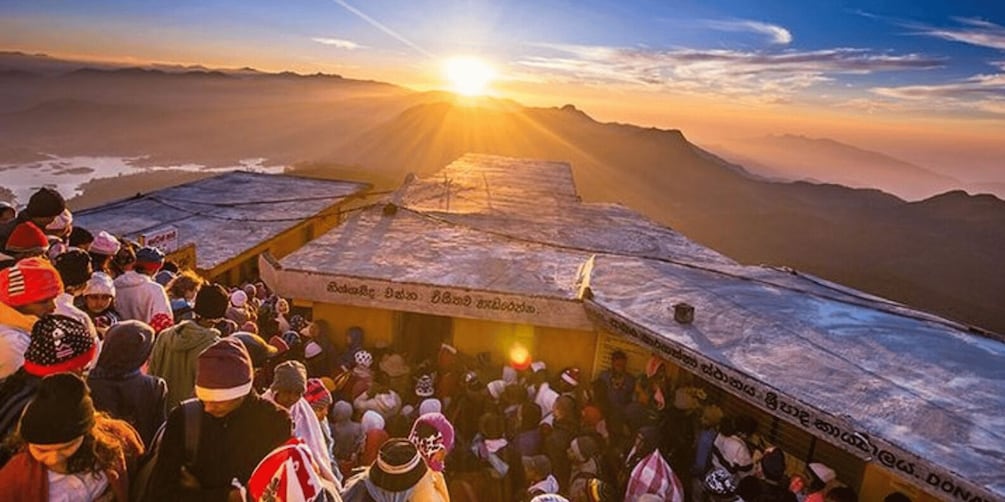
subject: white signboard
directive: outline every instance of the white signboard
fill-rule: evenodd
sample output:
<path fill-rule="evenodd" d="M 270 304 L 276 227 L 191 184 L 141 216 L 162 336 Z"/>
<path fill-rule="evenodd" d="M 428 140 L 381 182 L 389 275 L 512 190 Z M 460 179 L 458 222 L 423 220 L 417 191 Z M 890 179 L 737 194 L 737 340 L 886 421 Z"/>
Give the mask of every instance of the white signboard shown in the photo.
<path fill-rule="evenodd" d="M 171 253 L 177 250 L 179 246 L 179 232 L 176 226 L 165 226 L 152 230 L 141 235 L 140 240 L 143 245 L 159 249 L 166 254 Z"/>

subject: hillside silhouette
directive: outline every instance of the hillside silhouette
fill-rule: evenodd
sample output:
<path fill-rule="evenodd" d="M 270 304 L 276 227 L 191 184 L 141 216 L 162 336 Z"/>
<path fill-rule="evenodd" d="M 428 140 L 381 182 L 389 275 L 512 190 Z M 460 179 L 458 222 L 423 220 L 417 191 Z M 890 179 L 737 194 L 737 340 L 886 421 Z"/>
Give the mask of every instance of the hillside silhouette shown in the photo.
<path fill-rule="evenodd" d="M 877 188 L 910 200 L 923 199 L 949 190 L 964 188 L 979 191 L 986 187 L 966 186 L 959 180 L 932 171 L 888 155 L 860 148 L 827 138 L 811 138 L 799 135 L 785 134 L 735 140 L 724 140 L 708 147 L 724 157 L 748 167 L 758 175 L 777 180 L 796 181 L 800 180 L 839 184 L 855 188 Z"/>
<path fill-rule="evenodd" d="M 751 174 L 758 170 L 732 163 L 690 143 L 682 131 L 598 122 L 576 107 L 531 108 L 500 99 L 458 100 L 444 93 L 420 93 L 392 85 L 328 76 L 294 76 L 253 71 L 101 69 L 54 74 L 24 71 L 0 64 L 0 131 L 0 164 L 18 162 L 37 154 L 147 156 L 145 163 L 164 165 L 195 163 L 209 166 L 232 165 L 239 159 L 263 157 L 271 164 L 296 165 L 315 176 L 334 164 L 333 174 L 374 181 L 384 186 L 399 182 L 407 172 L 429 174 L 468 152 L 568 161 L 572 165 L 579 190 L 588 201 L 619 201 L 741 262 L 787 266 L 998 332 L 1005 331 L 1005 314 L 1000 303 L 1005 284 L 1005 202 L 991 196 L 971 196 L 958 190 L 911 203 L 879 190 L 802 182 L 772 182 Z"/>

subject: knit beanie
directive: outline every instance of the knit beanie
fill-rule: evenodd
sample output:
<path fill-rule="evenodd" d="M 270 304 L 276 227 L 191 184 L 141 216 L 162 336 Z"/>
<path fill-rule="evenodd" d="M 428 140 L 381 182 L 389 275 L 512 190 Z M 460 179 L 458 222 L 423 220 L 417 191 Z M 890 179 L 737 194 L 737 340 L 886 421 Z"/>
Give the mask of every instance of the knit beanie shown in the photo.
<path fill-rule="evenodd" d="M 200 288 L 196 297 L 194 309 L 195 314 L 204 319 L 219 319 L 224 317 L 229 303 L 229 298 L 225 289 L 221 286 L 217 284 L 206 284 Z"/>
<path fill-rule="evenodd" d="M 569 385 L 574 387 L 579 385 L 580 372 L 579 368 L 568 368 L 562 371 L 561 376 L 561 380 Z"/>
<path fill-rule="evenodd" d="M 122 375 L 136 371 L 147 361 L 152 350 L 155 333 L 153 328 L 147 324 L 140 321 L 126 320 L 111 326 L 105 334 L 100 355 L 95 367 L 112 375 Z"/>
<path fill-rule="evenodd" d="M 95 340 L 84 324 L 73 318 L 54 314 L 41 317 L 32 327 L 31 340 L 25 354 L 24 370 L 30 374 L 37 376 L 44 376 L 64 372 L 81 371 L 92 362 L 96 354 Z"/>
<path fill-rule="evenodd" d="M 58 217 L 66 209 L 64 197 L 57 191 L 51 188 L 43 187 L 33 194 L 30 198 L 27 206 L 25 212 L 29 217 L 38 218 Z"/>
<path fill-rule="evenodd" d="M 215 402 L 232 400 L 248 395 L 252 391 L 253 371 L 250 356 L 240 341 L 232 338 L 224 338 L 219 340 L 205 350 L 198 356 L 195 393 L 198 398 L 203 401 Z"/>
<path fill-rule="evenodd" d="M 34 397 L 25 408 L 20 419 L 20 435 L 28 444 L 51 445 L 67 443 L 88 433 L 95 424 L 95 409 L 87 386 L 81 378 L 71 373 L 60 373 L 44 377 L 40 382 Z"/>
<path fill-rule="evenodd" d="M 95 239 L 92 233 L 84 228 L 75 226 L 72 230 L 68 239 L 68 244 L 72 247 L 81 247 L 93 243 Z"/>
<path fill-rule="evenodd" d="M 332 395 L 325 386 L 321 379 L 315 378 L 311 378 L 307 380 L 306 392 L 303 396 L 313 409 L 318 410 L 327 409 L 333 403 Z"/>
<path fill-rule="evenodd" d="M 106 231 L 101 231 L 94 239 L 90 249 L 91 253 L 108 256 L 116 255 L 120 248 L 120 241 Z"/>
<path fill-rule="evenodd" d="M 17 307 L 52 299 L 63 292 L 64 287 L 57 271 L 45 260 L 41 258 L 29 258 L 18 262 L 12 266 L 0 271 L 0 302 L 12 307 Z"/>
<path fill-rule="evenodd" d="M 429 470 L 414 444 L 403 438 L 392 438 L 385 442 L 381 447 L 376 460 L 371 467 L 369 473 L 369 480 L 374 486 L 387 492 L 396 493 L 405 492 L 416 485 Z"/>
<path fill-rule="evenodd" d="M 284 391 L 297 392 L 301 394 L 306 393 L 307 374 L 305 366 L 298 361 L 293 360 L 289 360 L 281 363 L 274 368 L 274 378 L 270 388 L 275 392 Z"/>
<path fill-rule="evenodd" d="M 30 221 L 26 221 L 16 225 L 6 241 L 4 248 L 9 252 L 22 254 L 31 253 L 43 254 L 49 249 L 49 241 L 43 231 Z"/>
<path fill-rule="evenodd" d="M 424 458 L 431 469 L 438 472 L 442 472 L 444 468 L 443 462 L 433 458 L 435 454 L 441 451 L 445 453 L 444 457 L 451 452 L 454 446 L 455 434 L 454 428 L 447 418 L 439 413 L 428 413 L 420 416 L 413 425 L 408 438 L 416 447 L 420 454 Z"/>
<path fill-rule="evenodd" d="M 72 248 L 56 257 L 54 261 L 55 268 L 57 269 L 63 282 L 65 287 L 75 287 L 85 285 L 89 280 L 92 274 L 92 266 L 91 259 L 88 253 L 80 249 Z"/>
<path fill-rule="evenodd" d="M 69 209 L 64 209 L 54 220 L 45 227 L 45 230 L 52 232 L 61 232 L 73 224 L 73 217 Z"/>
<path fill-rule="evenodd" d="M 136 252 L 135 267 L 146 271 L 149 273 L 157 272 L 163 264 L 165 259 L 165 255 L 160 249 L 152 247 L 143 247 Z"/>
<path fill-rule="evenodd" d="M 248 300 L 248 296 L 244 291 L 240 290 L 236 290 L 230 294 L 229 299 L 230 304 L 237 308 L 241 308 L 245 306 Z"/>
<path fill-rule="evenodd" d="M 110 276 L 103 272 L 94 272 L 86 284 L 83 294 L 84 296 L 93 295 L 106 295 L 114 297 L 116 296 L 116 291 L 113 280 Z"/>
<path fill-rule="evenodd" d="M 416 382 L 415 391 L 416 396 L 426 398 L 430 397 L 434 395 L 434 383 L 431 375 L 426 374 L 419 377 Z"/>
<path fill-rule="evenodd" d="M 435 398 L 427 398 L 422 401 L 419 406 L 418 411 L 421 416 L 428 413 L 438 413 L 442 411 L 442 404 L 440 400 Z"/>

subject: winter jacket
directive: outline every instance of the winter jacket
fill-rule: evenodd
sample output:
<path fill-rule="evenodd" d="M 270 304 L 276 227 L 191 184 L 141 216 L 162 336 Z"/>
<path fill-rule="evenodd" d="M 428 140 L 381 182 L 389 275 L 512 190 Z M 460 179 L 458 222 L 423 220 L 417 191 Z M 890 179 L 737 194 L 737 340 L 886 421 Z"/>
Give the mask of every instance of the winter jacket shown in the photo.
<path fill-rule="evenodd" d="M 16 371 L 24 364 L 24 355 L 30 342 L 30 333 L 34 324 L 39 318 L 22 314 L 8 305 L 0 303 L 0 382 Z"/>
<path fill-rule="evenodd" d="M 165 289 L 150 277 L 135 271 L 128 271 L 114 280 L 116 291 L 116 308 L 124 320 L 138 320 L 151 325 L 157 330 L 165 326 L 165 321 L 168 325 L 173 324 L 173 313 Z"/>
<path fill-rule="evenodd" d="M 48 500 L 49 496 L 48 469 L 25 450 L 16 454 L 7 465 L 0 469 L 0 484 L 4 489 L 4 500 L 10 502 L 32 502 Z M 128 502 L 129 484 L 128 467 L 144 450 L 135 431 L 127 424 L 119 420 L 105 420 L 100 423 L 112 437 L 119 438 L 122 443 L 124 454 L 119 459 L 115 468 L 105 472 L 109 484 L 108 488 L 114 496 L 116 502 Z M 74 500 L 84 500 L 78 497 Z"/>
<path fill-rule="evenodd" d="M 334 443 L 334 455 L 337 460 L 349 460 L 363 449 L 364 433 L 361 423 L 351 421 L 353 411 L 351 405 L 343 400 L 333 405 L 332 416 L 332 428 Z"/>
<path fill-rule="evenodd" d="M 156 337 L 150 359 L 149 374 L 162 377 L 168 386 L 167 409 L 171 410 L 181 401 L 194 396 L 195 382 L 198 355 L 219 339 L 219 333 L 216 329 L 202 327 L 194 321 L 185 321 L 162 332 Z"/>
<path fill-rule="evenodd" d="M 139 433 L 145 445 L 150 445 L 154 435 L 166 417 L 167 386 L 164 380 L 155 376 L 143 374 L 140 369 L 146 361 L 151 350 L 149 346 L 137 349 L 129 346 L 124 338 L 114 336 L 105 341 L 102 354 L 96 365 L 87 378 L 95 408 L 108 413 L 112 416 L 129 422 Z"/>
<path fill-rule="evenodd" d="M 41 378 L 27 373 L 22 367 L 2 382 L 0 386 L 0 438 L 5 437 L 15 430 L 23 410 L 35 395 Z M 0 466 L 4 465 L 14 453 L 5 449 L 0 441 Z"/>
<path fill-rule="evenodd" d="M 542 453 L 542 445 L 543 441 L 540 429 L 533 429 L 521 432 L 516 435 L 513 440 L 513 445 L 522 456 L 534 456 Z"/>
<path fill-rule="evenodd" d="M 620 380 L 615 378 L 612 370 L 606 370 L 600 374 L 599 378 L 604 384 L 607 390 L 608 408 L 616 412 L 620 411 L 634 400 L 635 390 L 635 377 L 625 372 Z"/>
<path fill-rule="evenodd" d="M 341 494 L 343 502 L 449 502 L 450 498 L 447 490 L 445 481 L 441 473 L 430 470 L 412 487 L 400 492 L 391 492 L 375 486 L 369 479 L 369 468 L 348 480 Z"/>
<path fill-rule="evenodd" d="M 570 446 L 571 442 L 578 434 L 578 425 L 572 420 L 561 419 L 555 421 L 552 432 L 545 441 L 545 453 L 551 461 L 552 465 L 552 471 L 561 486 L 563 491 L 567 491 L 568 487 L 568 483 L 571 475 L 571 464 L 567 454 L 567 451 Z"/>
<path fill-rule="evenodd" d="M 157 462 L 152 472 L 149 489 L 153 501 L 226 501 L 234 478 L 245 486 L 257 465 L 266 455 L 291 437 L 292 427 L 290 416 L 285 410 L 252 392 L 244 400 L 238 408 L 220 419 L 203 412 L 200 418 L 200 437 L 194 460 L 185 468 L 200 482 L 201 490 L 187 490 L 180 485 L 180 473 L 185 457 L 184 447 L 185 427 L 183 408 L 177 407 L 169 414 Z"/>

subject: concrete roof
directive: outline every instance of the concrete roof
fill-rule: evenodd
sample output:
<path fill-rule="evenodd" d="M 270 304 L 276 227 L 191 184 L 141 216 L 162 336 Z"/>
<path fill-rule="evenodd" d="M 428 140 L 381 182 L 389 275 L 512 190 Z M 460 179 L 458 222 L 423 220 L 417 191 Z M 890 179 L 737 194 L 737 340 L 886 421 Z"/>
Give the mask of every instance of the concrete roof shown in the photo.
<path fill-rule="evenodd" d="M 274 237 L 349 197 L 360 194 L 370 188 L 368 184 L 315 179 L 292 176 L 234 171 L 192 182 L 147 193 L 137 197 L 74 212 L 75 224 L 96 233 L 102 230 L 132 238 L 163 226 L 173 226 L 179 229 L 180 246 L 196 243 L 198 268 L 209 270 Z"/>
<path fill-rule="evenodd" d="M 650 259 L 598 256 L 589 285 L 594 298 L 586 304 L 596 317 L 616 330 L 663 348 L 676 362 L 723 383 L 724 388 L 771 413 L 783 400 L 791 421 L 861 457 L 911 469 L 911 474 L 926 483 L 931 473 L 958 486 L 965 480 L 1005 498 L 1005 343 L 971 333 L 953 322 L 809 276 L 762 267 L 692 267 Z M 689 325 L 674 321 L 673 304 L 683 301 L 695 307 L 695 320 Z"/>
<path fill-rule="evenodd" d="M 637 339 L 747 401 L 941 496 L 946 484 L 994 499 L 1005 493 L 1005 343 L 968 332 L 965 326 L 870 295 L 794 271 L 741 265 L 623 207 L 610 204 L 588 204 L 580 202 L 567 164 L 469 154 L 428 179 L 410 179 L 389 200 L 388 212 L 373 207 L 282 260 L 280 266 L 270 271 L 282 294 L 319 301 L 452 315 L 496 318 L 481 311 L 445 310 L 430 298 L 434 287 L 459 288 L 462 294 L 485 292 L 509 295 L 509 300 L 550 298 L 561 302 L 562 319 L 577 319 L 570 306 L 588 313 L 592 322 Z M 684 301 L 696 307 L 695 323 L 684 326 L 673 320 L 672 304 Z M 398 284 L 410 287 L 406 301 L 391 293 Z M 513 322 L 536 322 L 533 318 L 515 316 Z"/>

